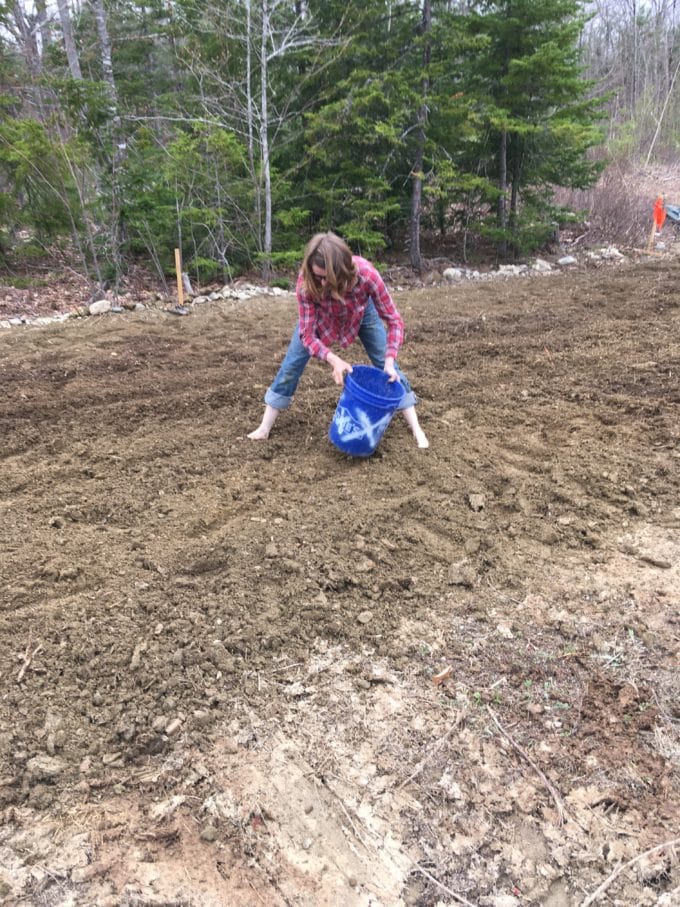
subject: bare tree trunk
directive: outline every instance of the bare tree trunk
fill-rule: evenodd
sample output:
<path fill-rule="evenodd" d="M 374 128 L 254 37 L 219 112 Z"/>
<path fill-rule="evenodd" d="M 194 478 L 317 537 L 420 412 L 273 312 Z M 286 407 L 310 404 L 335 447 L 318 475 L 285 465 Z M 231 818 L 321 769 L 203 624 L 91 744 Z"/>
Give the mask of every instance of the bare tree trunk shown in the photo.
<path fill-rule="evenodd" d="M 431 7 L 430 0 L 423 0 L 421 31 L 424 37 L 423 61 L 424 69 L 424 75 L 422 81 L 422 90 L 423 100 L 418 112 L 418 125 L 416 141 L 416 152 L 412 169 L 412 187 L 409 229 L 409 250 L 411 266 L 419 273 L 422 269 L 422 263 L 420 243 L 422 200 L 423 172 L 426 137 L 425 130 L 428 112 L 427 101 L 429 90 L 429 80 L 428 71 L 431 50 L 428 35 L 431 28 Z"/>
<path fill-rule="evenodd" d="M 270 13 L 268 0 L 262 0 L 261 56 L 261 101 L 260 144 L 264 181 L 264 196 L 265 208 L 263 250 L 264 255 L 263 266 L 263 278 L 268 279 L 271 269 L 272 233 L 272 213 L 271 176 L 269 152 L 268 107 L 268 73 L 267 50 L 267 37 L 270 27 Z"/>
<path fill-rule="evenodd" d="M 41 56 L 44 55 L 46 49 L 52 40 L 49 28 L 46 6 L 46 0 L 36 0 L 36 10 L 41 43 Z"/>
<path fill-rule="evenodd" d="M 114 107 L 114 112 L 117 116 L 117 94 L 114 79 L 112 61 L 111 43 L 108 31 L 106 14 L 102 0 L 91 0 L 93 12 L 97 28 L 100 47 L 100 54 L 102 69 L 104 80 L 108 86 L 111 100 Z"/>
<path fill-rule="evenodd" d="M 262 250 L 261 186 L 255 165 L 255 145 L 253 116 L 254 112 L 254 103 L 252 93 L 252 27 L 251 0 L 245 0 L 246 14 L 246 108 L 248 155 L 251 177 L 255 192 L 255 213 L 257 228 L 258 247 Z"/>
<path fill-rule="evenodd" d="M 499 189 L 500 193 L 498 201 L 498 225 L 501 230 L 507 229 L 507 153 L 508 137 L 507 130 L 504 129 L 501 134 L 499 153 Z M 502 256 L 507 256 L 507 241 L 504 237 L 499 248 Z"/>
<path fill-rule="evenodd" d="M 71 77 L 76 80 L 82 80 L 82 75 L 72 29 L 68 0 L 57 0 L 59 17 L 64 41 L 64 45 Z"/>
<path fill-rule="evenodd" d="M 19 2 L 16 2 L 13 7 L 13 16 L 17 31 L 20 37 L 23 54 L 32 73 L 36 73 L 40 67 L 38 51 L 35 33 L 32 24 L 26 16 Z"/>

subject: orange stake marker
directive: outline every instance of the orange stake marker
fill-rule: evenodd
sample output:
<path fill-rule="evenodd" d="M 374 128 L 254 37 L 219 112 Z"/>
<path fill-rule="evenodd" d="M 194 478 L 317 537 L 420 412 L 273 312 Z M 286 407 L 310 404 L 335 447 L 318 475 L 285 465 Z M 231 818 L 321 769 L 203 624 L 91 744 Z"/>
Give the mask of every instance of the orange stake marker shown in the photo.
<path fill-rule="evenodd" d="M 663 196 L 659 195 L 655 201 L 654 210 L 654 221 L 657 231 L 661 231 L 666 218 L 666 214 Z"/>
<path fill-rule="evenodd" d="M 655 236 L 661 229 L 666 217 L 663 196 L 659 195 L 654 203 L 653 214 L 653 220 L 647 247 L 647 252 L 651 251 L 654 241 Z"/>

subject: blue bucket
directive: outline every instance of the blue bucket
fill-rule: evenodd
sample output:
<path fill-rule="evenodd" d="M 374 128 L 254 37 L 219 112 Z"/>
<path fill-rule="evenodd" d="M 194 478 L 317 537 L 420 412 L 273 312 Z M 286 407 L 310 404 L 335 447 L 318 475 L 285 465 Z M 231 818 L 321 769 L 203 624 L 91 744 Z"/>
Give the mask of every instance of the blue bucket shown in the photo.
<path fill-rule="evenodd" d="M 399 406 L 405 394 L 405 390 L 399 381 L 390 382 L 387 373 L 375 367 L 359 365 L 353 367 L 352 373 L 345 376 L 344 387 L 329 429 L 329 437 L 332 443 L 342 451 L 353 456 L 367 457 L 373 454 L 395 411 Z"/>

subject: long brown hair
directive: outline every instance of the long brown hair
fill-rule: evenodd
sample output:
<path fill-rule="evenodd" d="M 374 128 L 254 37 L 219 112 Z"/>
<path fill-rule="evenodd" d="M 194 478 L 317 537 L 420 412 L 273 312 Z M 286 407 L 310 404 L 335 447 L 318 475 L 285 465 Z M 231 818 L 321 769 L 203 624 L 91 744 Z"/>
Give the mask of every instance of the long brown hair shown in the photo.
<path fill-rule="evenodd" d="M 356 283 L 357 271 L 352 259 L 352 252 L 344 241 L 332 232 L 317 233 L 306 246 L 302 267 L 305 290 L 308 296 L 318 301 L 322 298 L 324 291 L 322 284 L 316 279 L 311 265 L 324 269 L 326 273 L 326 288 L 335 299 L 342 300 L 344 296 Z"/>

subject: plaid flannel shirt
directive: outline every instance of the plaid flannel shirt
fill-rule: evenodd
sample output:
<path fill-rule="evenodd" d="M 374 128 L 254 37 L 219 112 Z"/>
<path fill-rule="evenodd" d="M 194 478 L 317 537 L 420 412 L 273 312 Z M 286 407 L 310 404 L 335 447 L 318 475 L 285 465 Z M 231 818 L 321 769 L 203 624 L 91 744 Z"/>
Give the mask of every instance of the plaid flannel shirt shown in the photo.
<path fill-rule="evenodd" d="M 312 356 L 325 360 L 333 343 L 338 343 L 341 348 L 346 348 L 356 340 L 368 302 L 373 299 L 377 312 L 387 327 L 386 356 L 396 357 L 404 338 L 404 324 L 379 273 L 369 261 L 359 256 L 352 256 L 357 270 L 357 282 L 341 301 L 333 299 L 328 292 L 318 303 L 305 293 L 302 273 L 298 278 L 296 290 L 299 310 L 299 334 L 302 342 Z"/>

